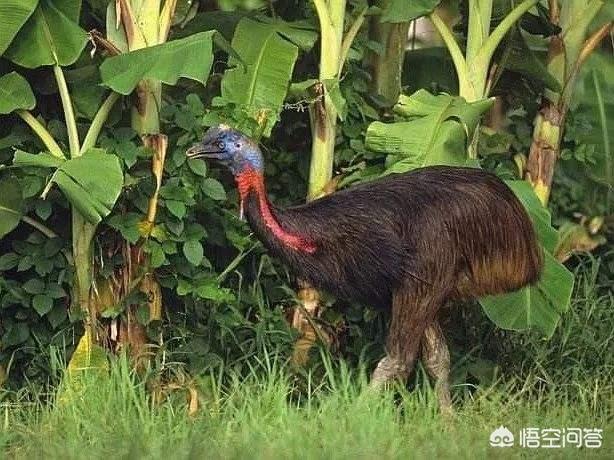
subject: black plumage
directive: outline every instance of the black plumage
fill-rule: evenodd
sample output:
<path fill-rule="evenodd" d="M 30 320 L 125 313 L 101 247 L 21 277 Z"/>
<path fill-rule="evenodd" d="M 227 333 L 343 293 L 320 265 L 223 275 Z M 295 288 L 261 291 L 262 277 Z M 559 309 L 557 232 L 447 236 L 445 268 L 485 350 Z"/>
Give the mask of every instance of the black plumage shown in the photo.
<path fill-rule="evenodd" d="M 271 206 L 273 215 L 284 230 L 314 243 L 318 250 L 311 254 L 288 247 L 269 230 L 262 214 L 256 189 L 249 192 L 244 203 L 247 218 L 256 235 L 274 255 L 284 261 L 297 276 L 340 297 L 379 307 L 391 306 L 393 292 L 406 281 L 428 284 L 441 291 L 450 299 L 466 298 L 512 291 L 537 280 L 541 267 L 541 259 L 531 223 L 523 207 L 508 187 L 494 175 L 478 169 L 436 166 L 388 176 L 382 179 L 349 188 L 300 206 L 282 209 Z"/>

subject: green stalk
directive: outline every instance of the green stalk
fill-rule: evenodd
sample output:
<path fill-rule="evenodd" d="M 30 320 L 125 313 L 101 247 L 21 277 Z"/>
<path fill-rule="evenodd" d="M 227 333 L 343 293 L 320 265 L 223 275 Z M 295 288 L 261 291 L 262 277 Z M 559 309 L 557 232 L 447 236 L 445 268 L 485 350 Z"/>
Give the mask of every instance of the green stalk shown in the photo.
<path fill-rule="evenodd" d="M 435 11 L 429 16 L 434 26 L 440 35 L 450 54 L 454 64 L 457 75 L 459 86 L 459 94 L 467 99 L 469 96 L 472 100 L 476 100 L 475 95 L 475 91 L 470 80 L 467 62 L 454 36 L 452 31 Z"/>
<path fill-rule="evenodd" d="M 96 226 L 91 224 L 73 207 L 72 212 L 72 241 L 75 272 L 75 280 L 73 298 L 80 309 L 86 313 L 84 328 L 86 337 L 94 338 L 96 314 L 91 301 L 91 288 L 93 280 L 92 266 L 93 260 L 92 243 L 95 232 Z M 63 107 L 69 140 L 70 154 L 71 158 L 78 158 L 82 153 L 80 148 L 75 116 L 70 95 L 62 69 L 57 65 L 53 67 Z"/>
<path fill-rule="evenodd" d="M 168 138 L 160 133 L 160 110 L 162 99 L 162 84 L 160 80 L 141 80 L 137 88 L 133 104 L 131 122 L 132 127 L 140 136 L 144 145 L 154 151 L 151 168 L 156 180 L 156 190 L 149 200 L 146 219 L 147 231 L 144 235 L 146 239 L 154 225 L 158 201 L 158 191 L 161 185 Z M 120 0 L 132 12 L 123 16 L 122 21 L 128 40 L 130 51 L 151 47 L 165 42 L 167 38 L 177 4 L 177 0 L 166 0 L 161 10 L 161 0 Z M 128 332 L 127 336 L 133 335 L 133 339 L 129 341 L 137 368 L 144 357 L 139 355 L 139 350 L 145 346 L 146 335 L 144 329 L 134 318 L 134 312 L 129 311 L 122 320 Z M 142 269 L 147 274 L 130 280 L 151 298 L 160 298 L 160 288 L 151 271 L 149 258 L 145 253 Z M 161 303 L 149 302 L 150 317 L 159 319 L 161 315 Z M 128 259 L 133 252 L 128 251 Z M 111 107 L 114 101 L 108 101 Z"/>
<path fill-rule="evenodd" d="M 159 37 L 159 43 L 163 43 L 167 41 L 168 36 L 174 15 L 176 8 L 177 0 L 166 0 L 163 8 L 160 14 Z"/>
<path fill-rule="evenodd" d="M 52 155 L 63 160 L 67 160 L 63 152 L 55 140 L 49 132 L 29 111 L 23 110 L 17 110 L 16 112 L 30 127 L 40 139 Z"/>
<path fill-rule="evenodd" d="M 160 81 L 150 80 L 143 80 L 136 89 L 137 101 L 132 110 L 132 126 L 135 131 L 141 135 L 156 134 L 160 134 L 160 127 L 159 112 L 161 104 L 161 91 L 162 87 Z"/>
<path fill-rule="evenodd" d="M 175 12 L 176 1 L 166 0 L 163 10 L 161 12 L 161 0 L 141 0 L 138 11 L 134 8 L 138 30 L 129 41 L 131 51 L 157 45 L 164 42 Z M 136 90 L 137 101 L 132 109 L 132 128 L 141 135 L 160 134 L 160 126 L 159 113 L 161 105 L 162 86 L 160 81 L 154 80 L 142 80 Z M 133 4 L 137 3 L 133 0 Z"/>
<path fill-rule="evenodd" d="M 497 47 L 511 28 L 520 18 L 524 13 L 537 4 L 539 0 L 525 0 L 513 9 L 489 35 L 490 24 L 493 4 L 492 0 L 469 0 L 469 21 L 466 56 L 464 56 L 450 29 L 435 11 L 430 15 L 430 19 L 442 38 L 453 60 L 457 73 L 459 85 L 459 95 L 469 102 L 474 102 L 487 97 L 487 80 L 492 57 Z M 479 133 L 479 129 L 476 129 L 469 145 L 468 156 L 475 159 L 478 155 L 477 148 Z"/>
<path fill-rule="evenodd" d="M 468 25 L 468 30 L 466 52 L 466 60 L 471 63 L 476 57 L 482 48 L 483 44 L 487 39 L 490 31 L 490 24 L 492 13 L 493 0 L 469 0 Z"/>
<path fill-rule="evenodd" d="M 338 73 L 340 76 L 344 66 L 351 46 L 361 27 L 364 22 L 366 14 L 368 8 L 365 7 L 358 15 L 352 24 L 342 42 L 340 56 Z"/>
<path fill-rule="evenodd" d="M 312 129 L 312 150 L 307 199 L 312 200 L 324 194 L 326 186 L 332 178 L 333 163 L 336 132 L 336 123 L 338 114 L 332 101 L 324 89 L 323 94 L 317 95 L 322 99 L 315 102 L 315 108 L 311 111 Z M 343 27 L 345 11 L 345 0 L 339 0 L 329 3 L 322 0 L 313 0 L 319 18 L 321 33 L 321 48 L 319 82 L 338 78 L 343 40 Z"/>
<path fill-rule="evenodd" d="M 526 170 L 525 179 L 530 182 L 542 204 L 547 205 L 551 191 L 555 166 L 560 155 L 561 143 L 566 116 L 572 99 L 577 77 L 584 62 L 611 31 L 612 22 L 605 23 L 589 37 L 585 39 L 589 25 L 597 14 L 604 2 L 591 2 L 592 7 L 584 9 L 568 4 L 562 9 L 560 19 L 563 30 L 560 35 L 551 38 L 548 57 L 548 70 L 561 84 L 562 88 L 561 92 L 547 91 L 541 107 L 535 118 L 532 143 L 530 147 Z"/>
<path fill-rule="evenodd" d="M 94 333 L 96 321 L 97 313 L 92 304 L 91 299 L 91 287 L 93 283 L 93 273 L 92 269 L 93 257 L 92 244 L 96 228 L 96 226 L 91 224 L 73 207 L 72 212 L 72 240 L 75 274 L 75 281 L 74 292 L 78 301 L 79 308 L 86 313 L 85 326 L 86 333 L 89 332 L 91 338 L 95 337 Z"/>
<path fill-rule="evenodd" d="M 54 73 L 59 90 L 64 112 L 69 141 L 70 154 L 71 158 L 79 157 L 80 153 L 79 139 L 74 111 L 70 95 L 62 68 L 58 65 L 54 65 L 53 68 Z"/>
<path fill-rule="evenodd" d="M 340 70 L 343 66 L 342 58 L 344 48 L 349 49 L 350 37 L 346 41 L 346 47 L 343 46 L 343 37 L 346 0 L 313 0 L 319 18 L 321 38 L 319 81 L 317 98 L 310 109 L 312 136 L 312 148 L 307 201 L 311 201 L 331 191 L 326 189 L 332 178 L 337 116 L 337 111 L 324 86 L 324 80 L 338 80 Z M 317 312 L 320 297 L 318 291 L 300 279 L 297 295 L 300 305 L 294 310 L 293 325 L 301 335 L 294 348 L 293 362 L 298 365 L 306 364 L 309 351 L 314 344 L 318 335 L 308 318 Z M 357 30 L 348 32 L 348 37 L 355 34 Z"/>
<path fill-rule="evenodd" d="M 120 97 L 119 93 L 112 92 L 103 103 L 97 112 L 90 126 L 81 148 L 81 154 L 94 147 L 101 131 L 108 118 L 110 111 Z"/>

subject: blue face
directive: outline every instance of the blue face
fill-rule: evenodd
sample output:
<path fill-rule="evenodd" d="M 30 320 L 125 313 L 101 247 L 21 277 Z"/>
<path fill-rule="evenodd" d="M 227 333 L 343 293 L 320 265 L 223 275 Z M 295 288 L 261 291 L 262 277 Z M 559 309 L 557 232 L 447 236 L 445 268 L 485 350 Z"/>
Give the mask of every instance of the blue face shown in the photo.
<path fill-rule="evenodd" d="M 250 169 L 263 172 L 263 162 L 262 155 L 258 146 L 250 139 L 242 133 L 225 125 L 219 125 L 210 128 L 205 134 L 202 142 L 196 144 L 189 149 L 185 154 L 190 158 L 207 158 L 216 160 L 228 167 L 235 176 L 245 171 Z"/>

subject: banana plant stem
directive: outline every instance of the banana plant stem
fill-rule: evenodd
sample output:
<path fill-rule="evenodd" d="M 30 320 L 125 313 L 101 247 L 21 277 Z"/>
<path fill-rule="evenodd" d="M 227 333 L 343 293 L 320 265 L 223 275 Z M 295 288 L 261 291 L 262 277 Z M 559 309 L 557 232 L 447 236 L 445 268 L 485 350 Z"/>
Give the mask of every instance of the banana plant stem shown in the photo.
<path fill-rule="evenodd" d="M 459 91 L 460 95 L 468 99 L 469 95 L 474 93 L 469 76 L 469 72 L 466 60 L 454 36 L 452 31 L 436 12 L 434 12 L 429 15 L 431 21 L 443 40 L 453 61 L 457 75 L 459 86 Z"/>
<path fill-rule="evenodd" d="M 50 133 L 29 111 L 23 110 L 15 111 L 30 127 L 40 139 L 52 155 L 63 160 L 66 159 L 62 150 Z"/>
<path fill-rule="evenodd" d="M 99 109 L 95 116 L 83 142 L 80 153 L 82 154 L 91 148 L 95 146 L 96 143 L 102 128 L 108 118 L 110 112 L 113 107 L 120 97 L 119 93 L 111 92 Z"/>
<path fill-rule="evenodd" d="M 79 140 L 75 116 L 71 98 L 69 92 L 65 77 L 61 67 L 56 64 L 53 68 L 55 77 L 59 90 L 65 116 L 65 121 L 67 129 L 69 141 L 69 145 L 71 157 L 76 157 L 80 155 L 80 151 Z"/>

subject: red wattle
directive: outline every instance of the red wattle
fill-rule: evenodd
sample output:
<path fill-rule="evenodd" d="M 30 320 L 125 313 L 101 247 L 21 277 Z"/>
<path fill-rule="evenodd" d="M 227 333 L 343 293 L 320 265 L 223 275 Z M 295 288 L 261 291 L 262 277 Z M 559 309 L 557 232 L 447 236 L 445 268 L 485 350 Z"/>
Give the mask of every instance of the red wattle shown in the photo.
<path fill-rule="evenodd" d="M 317 248 L 313 243 L 298 235 L 292 234 L 283 229 L 272 213 L 266 195 L 263 174 L 253 169 L 248 169 L 238 174 L 235 178 L 239 193 L 242 207 L 245 198 L 252 189 L 258 197 L 260 213 L 266 226 L 276 238 L 280 240 L 283 244 L 293 249 L 309 253 L 314 253 Z"/>

